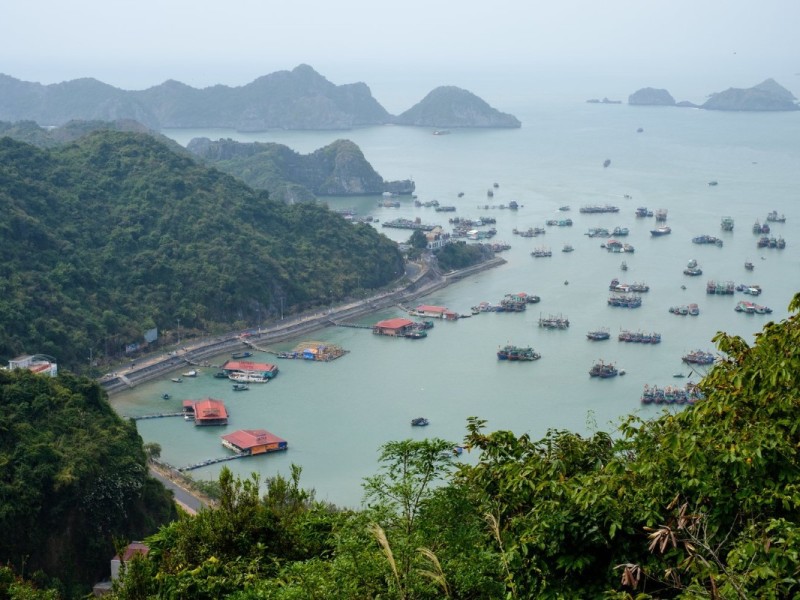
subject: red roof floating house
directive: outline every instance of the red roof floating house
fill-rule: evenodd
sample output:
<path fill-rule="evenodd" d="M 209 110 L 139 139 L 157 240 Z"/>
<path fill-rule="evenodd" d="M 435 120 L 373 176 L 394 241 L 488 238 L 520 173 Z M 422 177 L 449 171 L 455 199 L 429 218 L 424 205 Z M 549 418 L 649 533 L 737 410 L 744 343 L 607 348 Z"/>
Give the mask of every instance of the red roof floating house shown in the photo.
<path fill-rule="evenodd" d="M 452 320 L 458 319 L 459 315 L 445 307 L 429 305 L 418 305 L 413 312 L 419 316 L 437 318 Z"/>
<path fill-rule="evenodd" d="M 242 454 L 254 455 L 259 454 L 283 450 L 287 450 L 288 446 L 287 441 L 263 429 L 255 429 L 251 430 L 239 430 L 228 435 L 221 436 L 223 446 L 237 453 Z"/>
<path fill-rule="evenodd" d="M 380 321 L 374 324 L 373 329 L 373 334 L 401 337 L 406 335 L 411 329 L 414 323 L 413 321 L 405 318 L 393 318 Z"/>
<path fill-rule="evenodd" d="M 228 414 L 224 404 L 221 400 L 208 398 L 200 401 L 188 400 L 183 401 L 183 409 L 184 415 L 188 418 L 193 418 L 196 426 L 204 426 L 227 425 L 228 419 Z"/>
<path fill-rule="evenodd" d="M 279 370 L 276 365 L 268 363 L 260 363 L 242 360 L 228 360 L 221 366 L 222 370 L 232 379 L 242 375 L 248 377 L 247 381 L 254 382 L 259 379 L 265 381 L 273 378 L 277 375 Z"/>

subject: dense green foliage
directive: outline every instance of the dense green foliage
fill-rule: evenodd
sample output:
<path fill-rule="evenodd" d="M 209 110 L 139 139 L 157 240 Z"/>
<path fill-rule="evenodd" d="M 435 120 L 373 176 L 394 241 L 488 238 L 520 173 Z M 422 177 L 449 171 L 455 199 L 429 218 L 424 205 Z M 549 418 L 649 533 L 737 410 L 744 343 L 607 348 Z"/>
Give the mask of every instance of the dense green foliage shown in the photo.
<path fill-rule="evenodd" d="M 313 199 L 317 196 L 339 196 L 378 195 L 384 192 L 405 193 L 410 194 L 415 188 L 412 180 L 386 182 L 371 166 L 358 146 L 350 140 L 338 140 L 307 155 L 303 155 L 282 144 L 270 143 L 243 143 L 229 139 L 212 141 L 207 138 L 195 138 L 188 144 L 187 149 L 209 164 L 240 179 L 255 189 L 269 190 L 271 198 L 289 203 Z"/>
<path fill-rule="evenodd" d="M 139 539 L 176 516 L 170 493 L 148 475 L 142 442 L 133 423 L 122 420 L 108 404 L 105 392 L 93 381 L 68 375 L 51 378 L 20 370 L 10 371 L 0 370 L 0 537 L 0 562 L 25 575 L 40 570 L 61 580 L 67 590 L 84 589 L 107 574 L 109 559 L 114 553 L 113 537 Z"/>
<path fill-rule="evenodd" d="M 477 264 L 493 256 L 493 253 L 490 248 L 481 244 L 467 244 L 463 242 L 456 242 L 445 245 L 441 248 L 434 251 L 434 256 L 437 258 L 439 267 L 444 271 L 448 271 L 462 269 L 472 265 Z"/>
<path fill-rule="evenodd" d="M 222 477 L 223 507 L 165 528 L 150 540 L 157 551 L 151 554 L 149 571 L 131 581 L 131 589 L 144 589 L 154 597 L 226 597 L 238 600 L 331 598 L 466 599 L 503 598 L 713 599 L 794 598 L 800 594 L 800 466 L 797 455 L 800 442 L 800 320 L 796 313 L 784 322 L 767 324 L 751 347 L 741 338 L 719 334 L 715 340 L 724 357 L 699 384 L 707 397 L 693 406 L 646 421 L 631 416 L 613 436 L 599 431 L 587 437 L 566 431 L 551 431 L 539 441 L 505 431 L 485 433 L 482 421 L 470 419 L 464 444 L 478 459 L 466 465 L 454 462 L 450 443 L 440 440 L 390 442 L 381 449 L 382 471 L 365 481 L 366 507 L 357 512 L 339 512 L 317 503 L 298 489 L 296 469 L 291 480 L 274 482 L 259 499 L 256 480 L 234 482 L 227 473 Z M 800 309 L 800 293 L 790 305 L 793 313 Z"/>
<path fill-rule="evenodd" d="M 150 135 L 100 130 L 63 147 L 45 150 L 0 137 L 0 250 L 4 258 L 0 271 L 0 356 L 10 357 L 29 351 L 55 356 L 61 364 L 78 371 L 91 353 L 95 358 L 118 354 L 126 344 L 141 342 L 145 329 L 174 330 L 179 319 L 184 331 L 210 331 L 257 324 L 284 312 L 288 314 L 343 297 L 359 287 L 372 290 L 403 274 L 402 259 L 395 244 L 367 225 L 353 225 L 316 203 L 286 206 L 213 169 L 203 167 Z"/>

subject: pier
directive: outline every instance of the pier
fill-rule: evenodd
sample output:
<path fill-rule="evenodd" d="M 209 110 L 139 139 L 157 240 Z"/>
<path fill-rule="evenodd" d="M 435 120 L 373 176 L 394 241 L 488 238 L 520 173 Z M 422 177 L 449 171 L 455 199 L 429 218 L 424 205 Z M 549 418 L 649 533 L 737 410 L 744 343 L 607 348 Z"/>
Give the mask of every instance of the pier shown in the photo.
<path fill-rule="evenodd" d="M 240 453 L 242 454 L 236 454 L 215 458 L 209 459 L 180 468 L 177 469 L 181 472 L 189 471 L 215 464 L 247 457 L 252 455 L 250 454 Z"/>
<path fill-rule="evenodd" d="M 127 418 L 134 420 L 139 420 L 161 418 L 185 416 L 183 412 L 172 412 L 170 413 L 158 413 L 150 414 L 135 416 L 130 416 Z"/>
<path fill-rule="evenodd" d="M 364 329 L 372 329 L 373 327 L 372 325 L 352 323 L 348 322 L 335 321 L 331 321 L 332 324 L 338 327 L 344 327 Z"/>

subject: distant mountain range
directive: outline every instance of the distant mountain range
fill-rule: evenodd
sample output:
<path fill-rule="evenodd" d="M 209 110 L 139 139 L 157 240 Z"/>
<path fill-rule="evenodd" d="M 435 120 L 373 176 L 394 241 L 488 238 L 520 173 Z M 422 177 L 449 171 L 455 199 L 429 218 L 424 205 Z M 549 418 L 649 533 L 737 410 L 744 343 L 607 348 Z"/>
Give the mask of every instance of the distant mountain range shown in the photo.
<path fill-rule="evenodd" d="M 395 124 L 441 127 L 521 127 L 520 123 L 515 117 L 498 111 L 470 92 L 452 86 L 435 89 L 422 101 L 398 117 L 392 115 L 372 97 L 369 87 L 364 82 L 336 86 L 307 65 L 300 65 L 290 71 L 280 71 L 261 77 L 239 88 L 220 85 L 199 89 L 171 80 L 142 91 L 123 90 L 90 78 L 86 78 L 48 85 L 22 81 L 0 73 L 0 121 L 33 121 L 44 126 L 60 126 L 72 120 L 101 121 L 134 120 L 156 130 L 167 128 L 224 128 L 242 131 L 261 131 L 270 129 L 323 130 L 341 130 L 364 126 Z"/>
<path fill-rule="evenodd" d="M 676 102 L 670 93 L 666 89 L 643 88 L 630 95 L 628 101 L 629 105 L 670 106 L 689 107 L 725 111 L 791 111 L 800 110 L 796 99 L 791 92 L 770 78 L 759 84 L 750 88 L 730 88 L 724 91 L 711 94 L 706 102 L 701 105 L 697 105 L 687 101 Z"/>

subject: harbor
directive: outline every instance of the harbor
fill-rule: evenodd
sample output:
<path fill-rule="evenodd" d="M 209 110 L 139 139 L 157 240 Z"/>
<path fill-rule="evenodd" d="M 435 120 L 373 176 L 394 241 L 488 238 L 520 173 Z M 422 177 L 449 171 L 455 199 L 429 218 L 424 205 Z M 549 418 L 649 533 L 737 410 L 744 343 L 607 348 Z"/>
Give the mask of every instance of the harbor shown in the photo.
<path fill-rule="evenodd" d="M 349 506 L 360 502 L 362 478 L 376 473 L 378 448 L 387 441 L 439 437 L 459 443 L 470 415 L 487 420 L 487 431 L 505 429 L 538 439 L 551 427 L 580 432 L 609 431 L 627 414 L 654 415 L 665 408 L 684 411 L 688 405 L 641 404 L 643 385 L 667 388 L 679 373 L 697 383 L 713 365 L 687 365 L 681 358 L 695 349 L 713 350 L 712 338 L 721 330 L 750 342 L 767 322 L 785 318 L 795 285 L 790 274 L 800 272 L 800 257 L 792 250 L 800 240 L 800 219 L 791 203 L 800 175 L 784 167 L 797 156 L 795 125 L 783 123 L 777 129 L 763 115 L 715 114 L 666 108 L 595 107 L 581 104 L 561 119 L 537 118 L 550 113 L 531 111 L 527 122 L 540 125 L 515 131 L 456 131 L 442 139 L 412 128 L 366 129 L 347 132 L 384 177 L 414 176 L 421 203 L 437 198 L 441 205 L 455 205 L 459 217 L 474 219 L 484 213 L 496 217 L 497 238 L 512 243 L 497 266 L 453 278 L 410 299 L 399 289 L 380 299 L 354 298 L 288 323 L 264 322 L 256 345 L 277 352 L 290 352 L 306 339 L 335 344 L 349 352 L 336 361 L 280 360 L 254 349 L 251 361 L 279 363 L 281 375 L 244 393 L 232 391 L 230 381 L 213 379 L 213 370 L 178 361 L 146 381 L 132 373 L 133 389 L 121 384 L 111 401 L 122 415 L 178 411 L 182 398 L 222 398 L 231 411 L 225 432 L 259 425 L 290 440 L 290 449 L 259 459 L 213 464 L 193 471 L 198 478 L 213 479 L 224 464 L 238 475 L 288 473 L 292 463 L 303 467 L 301 484 L 315 488 L 318 498 Z M 142 439 L 163 445 L 162 460 L 179 467 L 221 455 L 218 427 L 190 427 L 176 418 L 137 420 Z M 372 334 L 371 328 L 382 319 L 415 318 L 397 307 L 442 306 L 462 316 L 485 302 L 497 306 L 506 294 L 524 290 L 535 293 L 541 301 L 523 311 L 481 312 L 471 318 L 439 319 L 425 340 L 413 341 Z M 441 214 L 401 197 L 399 208 L 378 208 L 374 198 L 343 197 L 326 200 L 331 207 L 353 207 L 360 215 L 444 224 Z M 616 276 L 623 283 L 645 282 L 649 287 L 639 308 L 609 307 L 609 281 Z M 605 327 L 615 339 L 620 331 L 662 334 L 659 344 L 588 341 L 586 333 Z M 774 210 L 784 223 L 769 222 L 772 236 L 786 240 L 786 249 L 759 248 L 750 226 Z M 194 355 L 194 344 L 186 344 L 191 360 L 218 365 L 245 348 L 237 332 L 218 351 Z M 621 256 L 600 246 L 610 238 L 583 236 L 591 227 L 612 231 L 618 227 L 630 229 L 624 240 L 636 249 Z M 520 368 L 497 358 L 496 351 L 508 344 L 534 348 L 541 358 Z M 315 151 L 333 133 L 273 133 L 302 152 Z M 551 227 L 536 239 L 512 235 L 565 216 L 558 208 L 570 204 L 573 227 Z M 761 286 L 761 295 L 705 293 L 708 281 Z M 587 371 L 599 359 L 627 372 L 624 377 L 591 378 Z M 666 209 L 671 235 L 653 237 L 655 209 Z M 736 312 L 738 301 L 753 301 L 774 311 L 768 314 Z M 411 230 L 380 228 L 391 240 L 408 241 Z M 580 213 L 578 206 L 618 206 L 617 213 Z M 533 259 L 529 253 L 542 243 L 556 250 L 550 258 Z M 168 379 L 195 367 L 201 374 L 174 385 Z M 539 327 L 539 320 L 560 316 L 569 327 Z M 723 245 L 692 243 L 692 239 L 707 233 L 724 241 Z M 690 258 L 703 268 L 700 277 L 683 274 Z M 562 147 L 580 144 L 585 155 L 561 154 Z M 428 427 L 411 427 L 409 422 L 420 415 L 430 420 Z M 730 232 L 720 229 L 725 215 L 737 224 Z M 637 218 L 636 209 L 647 205 L 654 215 Z M 645 113 L 648 119 L 644 134 L 635 134 Z M 686 307 L 686 316 L 669 313 L 669 307 Z M 699 315 L 689 315 L 689 304 L 698 304 Z M 606 170 L 601 164 L 606 155 L 614 160 Z M 517 210 L 498 209 L 516 200 Z M 463 461 L 475 460 L 475 453 L 464 452 Z M 768 145 L 761 131 L 767 127 L 771 133 Z M 362 326 L 333 326 L 331 321 Z M 676 150 L 665 156 L 665 144 Z M 452 146 L 442 154 L 442 141 Z"/>

